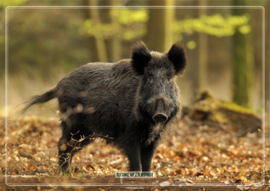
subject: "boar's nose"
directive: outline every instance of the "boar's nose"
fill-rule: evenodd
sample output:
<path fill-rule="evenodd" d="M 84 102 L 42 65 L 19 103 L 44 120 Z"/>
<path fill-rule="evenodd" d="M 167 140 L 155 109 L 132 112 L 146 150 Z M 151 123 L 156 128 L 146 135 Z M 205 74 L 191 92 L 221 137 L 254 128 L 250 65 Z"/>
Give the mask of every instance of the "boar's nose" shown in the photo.
<path fill-rule="evenodd" d="M 158 123 L 162 123 L 166 122 L 168 118 L 167 115 L 166 115 L 162 113 L 158 113 L 156 114 L 152 117 L 152 118 L 154 122 Z"/>

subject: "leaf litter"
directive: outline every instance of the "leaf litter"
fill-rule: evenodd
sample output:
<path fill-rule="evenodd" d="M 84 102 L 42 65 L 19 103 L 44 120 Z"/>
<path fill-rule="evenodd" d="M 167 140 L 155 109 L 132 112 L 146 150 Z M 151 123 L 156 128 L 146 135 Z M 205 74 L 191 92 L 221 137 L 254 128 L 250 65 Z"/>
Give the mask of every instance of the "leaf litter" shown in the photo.
<path fill-rule="evenodd" d="M 261 134 L 257 133 L 249 133 L 242 137 L 233 136 L 222 130 L 217 128 L 205 125 L 190 126 L 185 119 L 171 126 L 162 139 L 156 151 L 152 161 L 152 170 L 155 174 L 157 178 L 166 178 L 158 185 L 163 186 L 175 185 L 183 183 L 187 185 L 196 184 L 202 182 L 221 182 L 227 185 L 237 185 L 237 188 L 241 190 L 258 188 L 263 180 L 263 169 L 265 166 L 266 172 L 266 181 L 269 181 L 269 160 L 266 160 L 266 167 L 263 162 L 263 153 L 264 153 Z M 5 140 L 7 141 L 7 154 L 4 149 L 0 149 L 0 173 L 12 176 L 18 175 L 23 176 L 54 177 L 59 175 L 57 146 L 61 133 L 61 129 L 59 120 L 55 118 L 44 118 L 33 116 L 29 116 L 22 119 L 9 119 L 7 137 L 5 138 L 4 118 L 0 118 L 0 147 L 5 148 Z M 75 171 L 71 174 L 73 178 L 87 176 L 95 177 L 108 176 L 114 176 L 116 171 L 128 171 L 128 160 L 117 148 L 111 145 L 107 145 L 103 139 L 96 138 L 96 140 L 74 156 L 72 166 Z M 5 172 L 5 164 L 4 160 L 7 155 L 8 172 Z M 266 153 L 269 153 L 269 147 L 266 147 Z"/>

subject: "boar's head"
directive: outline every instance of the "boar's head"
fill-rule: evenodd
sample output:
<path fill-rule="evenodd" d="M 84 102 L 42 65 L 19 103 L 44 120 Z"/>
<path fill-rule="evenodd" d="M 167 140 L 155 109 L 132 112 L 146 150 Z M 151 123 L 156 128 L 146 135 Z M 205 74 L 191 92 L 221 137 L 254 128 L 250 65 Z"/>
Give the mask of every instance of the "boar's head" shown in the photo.
<path fill-rule="evenodd" d="M 170 50 L 166 53 L 153 52 L 153 51 L 150 52 L 144 43 L 140 41 L 133 45 L 132 50 L 132 66 L 133 70 L 140 80 L 136 95 L 135 111 L 135 115 L 138 120 L 143 120 L 149 123 L 167 123 L 172 118 L 176 115 L 180 108 L 179 93 L 177 86 L 175 82 L 175 76 L 184 72 L 187 62 L 186 58 L 185 51 L 182 45 L 178 43 L 173 44 Z"/>

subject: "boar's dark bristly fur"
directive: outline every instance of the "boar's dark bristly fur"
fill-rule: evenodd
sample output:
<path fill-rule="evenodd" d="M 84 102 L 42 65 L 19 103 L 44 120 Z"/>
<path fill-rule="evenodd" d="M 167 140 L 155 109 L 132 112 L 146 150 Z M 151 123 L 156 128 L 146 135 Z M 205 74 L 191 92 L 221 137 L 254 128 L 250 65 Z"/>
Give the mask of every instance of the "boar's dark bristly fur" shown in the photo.
<path fill-rule="evenodd" d="M 92 141 L 89 137 L 99 134 L 110 137 L 107 141 L 116 145 L 123 150 L 129 160 L 129 169 L 132 171 L 149 171 L 151 166 L 151 161 L 155 150 L 162 133 L 168 124 L 174 118 L 180 114 L 180 97 L 178 89 L 174 81 L 174 77 L 183 72 L 186 66 L 186 58 L 184 49 L 179 43 L 174 44 L 168 53 L 150 52 L 143 42 L 138 42 L 133 45 L 131 59 L 125 59 L 115 63 L 90 63 L 80 67 L 62 79 L 55 88 L 39 96 L 35 96 L 25 108 L 27 109 L 37 103 L 43 103 L 57 97 L 58 99 L 60 111 L 62 114 L 61 123 L 63 130 L 62 136 L 59 141 L 59 164 L 63 171 L 70 170 L 72 158 L 77 151 Z"/>

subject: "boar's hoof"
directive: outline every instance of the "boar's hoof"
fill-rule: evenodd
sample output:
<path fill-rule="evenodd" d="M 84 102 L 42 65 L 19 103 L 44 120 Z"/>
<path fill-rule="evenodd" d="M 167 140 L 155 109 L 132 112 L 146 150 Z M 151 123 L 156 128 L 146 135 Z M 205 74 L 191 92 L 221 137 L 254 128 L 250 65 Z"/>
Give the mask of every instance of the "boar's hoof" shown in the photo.
<path fill-rule="evenodd" d="M 162 113 L 157 113 L 159 114 L 156 114 L 152 117 L 154 121 L 154 122 L 158 123 L 162 123 L 166 122 L 168 118 L 167 115 L 166 115 Z"/>

